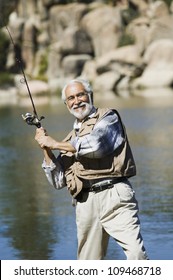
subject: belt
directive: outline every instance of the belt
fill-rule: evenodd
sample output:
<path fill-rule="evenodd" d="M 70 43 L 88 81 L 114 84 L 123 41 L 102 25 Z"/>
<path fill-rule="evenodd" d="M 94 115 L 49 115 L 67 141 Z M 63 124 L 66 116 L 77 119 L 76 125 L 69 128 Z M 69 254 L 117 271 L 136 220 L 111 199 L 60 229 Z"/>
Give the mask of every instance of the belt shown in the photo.
<path fill-rule="evenodd" d="M 90 187 L 84 187 L 82 190 L 82 192 L 98 192 L 103 191 L 103 190 L 112 188 L 114 185 L 114 184 L 125 181 L 126 180 L 128 179 L 125 177 L 119 177 L 117 178 L 107 179 L 103 180 L 103 179 L 99 182 L 93 184 L 92 183 Z"/>

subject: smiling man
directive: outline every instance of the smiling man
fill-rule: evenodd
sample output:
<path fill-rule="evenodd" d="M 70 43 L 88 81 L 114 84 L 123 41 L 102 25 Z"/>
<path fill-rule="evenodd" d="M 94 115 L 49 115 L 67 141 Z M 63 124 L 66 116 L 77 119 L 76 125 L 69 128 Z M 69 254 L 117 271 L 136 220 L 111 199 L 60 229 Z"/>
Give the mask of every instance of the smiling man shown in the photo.
<path fill-rule="evenodd" d="M 93 108 L 92 100 L 91 95 L 92 97 L 92 92 L 90 88 L 87 88 L 85 89 L 83 84 L 71 81 L 63 90 L 62 97 L 68 108 L 71 114 L 72 114 L 80 121 L 81 119 L 81 121 L 87 116 L 88 116 Z"/>
<path fill-rule="evenodd" d="M 91 259 L 99 260 L 104 258 L 106 254 L 109 236 L 112 236 L 122 248 L 128 259 L 135 260 L 141 260 L 148 259 L 140 232 L 140 224 L 138 216 L 138 207 L 134 191 L 128 179 L 136 174 L 136 167 L 125 129 L 119 114 L 115 109 L 97 108 L 93 105 L 93 93 L 89 82 L 81 79 L 76 79 L 69 82 L 62 90 L 62 98 L 70 113 L 76 117 L 72 130 L 63 141 L 58 141 L 49 136 L 43 128 L 37 128 L 35 138 L 44 152 L 44 160 L 42 166 L 51 185 L 58 189 L 65 187 L 68 189 L 75 202 L 78 245 L 78 259 L 88 260 Z M 53 153 L 53 150 L 59 150 L 59 156 L 56 158 Z"/>

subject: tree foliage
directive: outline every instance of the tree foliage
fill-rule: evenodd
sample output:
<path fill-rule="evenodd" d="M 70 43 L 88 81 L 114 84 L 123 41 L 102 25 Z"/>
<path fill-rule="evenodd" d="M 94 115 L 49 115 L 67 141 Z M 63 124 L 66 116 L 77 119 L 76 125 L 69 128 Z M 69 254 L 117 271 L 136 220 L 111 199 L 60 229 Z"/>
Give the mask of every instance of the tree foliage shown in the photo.
<path fill-rule="evenodd" d="M 9 41 L 3 32 L 0 29 L 0 69 L 5 69 L 5 68 L 7 53 L 9 45 Z"/>

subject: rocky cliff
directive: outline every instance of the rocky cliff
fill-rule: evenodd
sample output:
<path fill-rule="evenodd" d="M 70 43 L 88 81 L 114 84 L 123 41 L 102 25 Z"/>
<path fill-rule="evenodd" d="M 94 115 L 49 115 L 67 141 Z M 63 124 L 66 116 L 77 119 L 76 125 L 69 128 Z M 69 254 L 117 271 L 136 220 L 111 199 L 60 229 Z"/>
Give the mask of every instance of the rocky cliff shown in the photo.
<path fill-rule="evenodd" d="M 104 4 L 103 1 L 80 1 L 69 4 L 65 1 L 51 0 L 32 0 L 28 1 L 18 0 L 16 8 L 10 15 L 8 25 L 14 40 L 16 48 L 22 57 L 27 75 L 34 79 L 44 79 L 47 83 L 48 87 L 51 92 L 55 92 L 63 86 L 65 81 L 75 77 L 81 75 L 91 81 L 95 90 L 104 92 L 109 91 L 117 92 L 124 88 L 132 89 L 136 88 L 153 87 L 173 87 L 173 4 L 169 7 L 162 1 L 133 0 L 129 1 L 124 0 L 114 1 L 108 1 L 113 4 Z M 14 68 L 15 62 L 14 48 L 10 48 L 7 63 L 7 67 L 10 69 Z"/>

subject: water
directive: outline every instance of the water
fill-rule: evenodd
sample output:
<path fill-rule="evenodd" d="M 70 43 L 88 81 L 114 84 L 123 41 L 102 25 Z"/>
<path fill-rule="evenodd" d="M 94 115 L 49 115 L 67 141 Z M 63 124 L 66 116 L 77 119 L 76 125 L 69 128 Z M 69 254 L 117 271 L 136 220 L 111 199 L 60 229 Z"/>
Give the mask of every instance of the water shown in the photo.
<path fill-rule="evenodd" d="M 41 168 L 41 163 L 43 158 L 42 153 L 34 139 L 35 127 L 28 126 L 21 120 L 21 114 L 27 112 L 29 107 L 14 104 L 10 106 L 4 105 L 0 109 L 0 231 L 0 259 L 9 260 L 26 259 L 59 260 L 76 259 L 76 250 L 77 244 L 75 218 L 75 210 L 71 205 L 71 199 L 65 189 L 56 191 L 48 183 Z M 133 184 L 139 204 L 142 233 L 150 259 L 160 260 L 173 259 L 172 247 L 173 225 L 173 152 L 172 146 L 173 132 L 173 96 L 165 99 L 153 99 L 147 100 L 142 98 L 118 99 L 107 101 L 106 106 L 110 106 L 118 109 L 126 126 L 132 148 L 137 165 L 138 175 L 131 180 Z M 48 129 L 49 134 L 61 140 L 71 128 L 73 120 L 62 104 L 54 105 L 50 102 L 38 107 L 39 114 L 46 117 L 42 124 Z M 111 238 L 110 240 L 106 259 L 125 259 L 123 252 Z"/>

